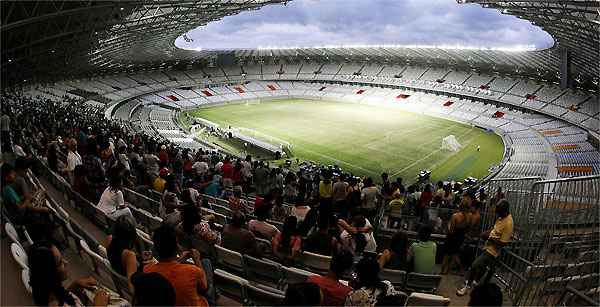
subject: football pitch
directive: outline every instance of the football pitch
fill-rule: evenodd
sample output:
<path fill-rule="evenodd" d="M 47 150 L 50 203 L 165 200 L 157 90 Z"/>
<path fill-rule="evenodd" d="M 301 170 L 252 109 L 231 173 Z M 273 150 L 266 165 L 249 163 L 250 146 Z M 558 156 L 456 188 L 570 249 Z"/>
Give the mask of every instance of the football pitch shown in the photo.
<path fill-rule="evenodd" d="M 412 182 L 420 170 L 427 169 L 432 170 L 432 180 L 461 180 L 469 176 L 482 178 L 489 173 L 488 169 L 502 160 L 504 148 L 501 138 L 497 135 L 469 125 L 434 117 L 409 112 L 396 108 L 317 100 L 297 99 L 288 99 L 215 106 L 196 110 L 188 113 L 193 117 L 199 117 L 217 123 L 223 127 L 227 126 L 249 128 L 291 143 L 293 156 L 302 160 L 310 160 L 328 165 L 335 164 L 348 171 L 361 176 L 370 176 L 378 181 L 380 173 L 387 172 L 393 178 L 400 176 Z M 452 152 L 441 149 L 442 139 L 449 135 L 455 135 L 462 147 L 460 151 Z"/>

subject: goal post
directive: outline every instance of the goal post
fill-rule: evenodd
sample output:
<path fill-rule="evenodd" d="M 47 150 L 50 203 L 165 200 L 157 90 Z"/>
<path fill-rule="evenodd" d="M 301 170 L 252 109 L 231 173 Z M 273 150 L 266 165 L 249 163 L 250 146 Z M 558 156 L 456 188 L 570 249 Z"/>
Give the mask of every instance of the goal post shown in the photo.
<path fill-rule="evenodd" d="M 458 152 L 461 148 L 462 147 L 460 143 L 459 143 L 454 135 L 448 135 L 442 139 L 441 149 L 450 151 L 454 152 Z"/>

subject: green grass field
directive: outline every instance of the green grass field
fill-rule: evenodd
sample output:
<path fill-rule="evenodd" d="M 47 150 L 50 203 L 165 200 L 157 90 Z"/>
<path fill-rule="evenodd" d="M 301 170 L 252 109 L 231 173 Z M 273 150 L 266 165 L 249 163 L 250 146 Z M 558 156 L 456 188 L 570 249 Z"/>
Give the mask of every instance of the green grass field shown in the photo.
<path fill-rule="evenodd" d="M 382 172 L 387 172 L 393 177 L 401 176 L 411 181 L 421 169 L 431 169 L 433 180 L 444 179 L 461 180 L 469 176 L 481 178 L 488 174 L 489 167 L 500 162 L 503 155 L 503 142 L 499 136 L 468 125 L 434 117 L 416 114 L 394 108 L 368 106 L 350 103 L 295 99 L 287 100 L 268 101 L 252 104 L 235 104 L 205 108 L 190 112 L 190 116 L 201 117 L 224 126 L 242 127 L 253 129 L 265 134 L 291 142 L 294 156 L 302 160 L 311 160 L 325 164 L 335 164 L 358 175 L 372 176 L 377 180 Z M 455 135 L 463 148 L 457 153 L 441 150 L 441 139 L 451 134 Z M 477 145 L 481 146 L 481 152 L 476 151 Z"/>

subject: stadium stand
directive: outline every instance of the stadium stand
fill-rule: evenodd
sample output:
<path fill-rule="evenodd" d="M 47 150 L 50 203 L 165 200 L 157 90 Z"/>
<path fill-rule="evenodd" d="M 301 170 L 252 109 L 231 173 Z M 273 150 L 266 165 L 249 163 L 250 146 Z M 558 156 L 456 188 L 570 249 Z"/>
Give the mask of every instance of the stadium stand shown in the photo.
<path fill-rule="evenodd" d="M 320 274 L 335 278 L 338 289 L 360 285 L 359 266 L 373 264 L 379 254 L 380 279 L 388 281 L 396 293 L 394 306 L 467 304 L 455 294 L 456 274 L 442 275 L 438 265 L 446 250 L 433 248 L 417 260 L 434 259 L 427 272 L 412 272 L 424 264 L 410 265 L 401 252 L 394 255 L 398 240 L 413 255 L 425 246 L 442 246 L 451 241 L 462 204 L 469 203 L 469 216 L 481 216 L 459 249 L 472 257 L 486 255 L 479 248 L 495 240 L 479 239 L 479 232 L 492 229 L 507 200 L 514 229 L 496 259 L 484 268 L 481 284 L 499 284 L 507 304 L 550 306 L 598 305 L 600 169 L 598 92 L 589 89 L 598 84 L 597 34 L 597 2 L 557 3 L 468 0 L 527 19 L 549 30 L 561 47 L 532 52 L 408 47 L 312 48 L 194 52 L 175 49 L 170 31 L 178 35 L 194 26 L 280 0 L 213 3 L 210 14 L 198 9 L 198 2 L 164 3 L 70 3 L 3 1 L 3 51 L 2 134 L 2 254 L 12 266 L 3 277 L 3 305 L 19 304 L 9 300 L 22 286 L 27 304 L 45 305 L 32 297 L 41 287 L 35 251 L 49 239 L 58 249 L 59 255 L 96 280 L 98 287 L 77 296 L 88 306 L 99 296 L 105 296 L 111 305 L 129 306 L 136 295 L 166 297 L 166 292 L 138 293 L 137 279 L 127 274 L 131 268 L 113 259 L 123 219 L 131 221 L 133 239 L 128 246 L 147 267 L 163 260 L 159 228 L 175 227 L 182 254 L 207 283 L 201 296 L 213 305 L 280 305 L 288 293 Z M 486 128 L 502 136 L 505 146 L 504 161 L 476 185 L 466 182 L 430 191 L 432 182 L 389 182 L 377 186 L 376 210 L 358 208 L 351 217 L 331 204 L 326 192 L 327 171 L 317 174 L 318 166 L 299 168 L 297 177 L 286 169 L 271 168 L 254 159 L 233 156 L 215 145 L 196 138 L 180 120 L 181 113 L 203 107 L 274 99 L 293 98 L 350 102 L 374 107 L 396 105 L 404 111 L 425 114 Z M 330 251 L 340 249 L 354 255 L 350 269 L 339 273 L 334 265 L 338 252 L 315 253 L 314 238 L 325 239 Z M 558 87 L 562 56 L 572 58 L 573 78 Z M 388 203 L 396 190 L 405 203 L 399 213 Z M 119 194 L 123 199 L 105 211 L 106 199 Z M 242 135 L 244 140 L 257 144 L 262 141 Z M 305 216 L 300 213 L 304 204 L 311 208 Z M 377 248 L 366 250 L 372 237 Z M 209 130 L 210 122 L 197 120 Z M 199 262 L 193 250 L 202 252 Z M 358 187 L 369 182 L 357 179 Z"/>

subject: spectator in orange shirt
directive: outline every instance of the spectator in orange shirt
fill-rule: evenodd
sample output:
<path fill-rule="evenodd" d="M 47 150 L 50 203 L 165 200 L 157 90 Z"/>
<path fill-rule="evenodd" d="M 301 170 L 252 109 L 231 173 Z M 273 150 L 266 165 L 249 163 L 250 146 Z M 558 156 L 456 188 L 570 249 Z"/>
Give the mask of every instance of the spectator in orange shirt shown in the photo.
<path fill-rule="evenodd" d="M 159 262 L 151 265 L 144 266 L 144 273 L 150 273 L 155 272 L 160 274 L 170 282 L 175 291 L 176 306 L 208 306 L 208 301 L 204 296 L 208 288 L 207 279 L 203 269 L 200 254 L 197 250 L 193 249 L 182 253 L 180 257 L 177 256 L 177 237 L 175 229 L 165 224 L 154 231 L 153 240 Z M 187 260 L 191 258 L 195 264 L 187 264 Z"/>

